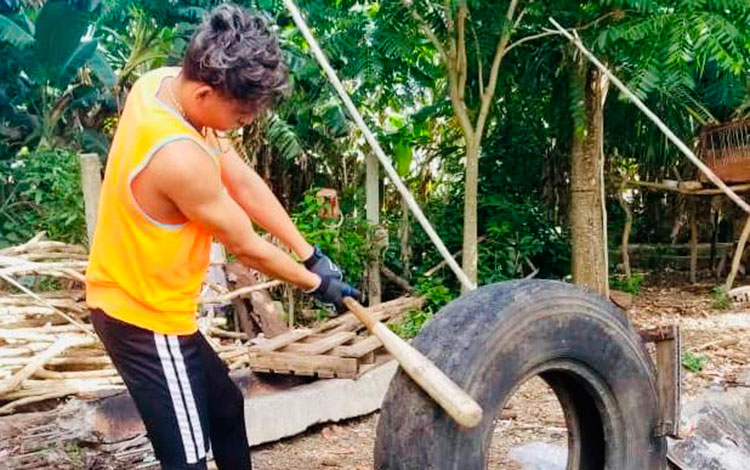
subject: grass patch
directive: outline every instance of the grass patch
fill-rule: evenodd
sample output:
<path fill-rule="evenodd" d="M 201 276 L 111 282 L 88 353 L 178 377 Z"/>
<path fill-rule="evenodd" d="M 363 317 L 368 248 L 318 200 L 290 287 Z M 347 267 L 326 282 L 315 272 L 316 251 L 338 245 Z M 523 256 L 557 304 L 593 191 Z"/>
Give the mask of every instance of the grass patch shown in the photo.
<path fill-rule="evenodd" d="M 689 371 L 695 373 L 702 371 L 708 359 L 708 356 L 700 354 L 696 354 L 690 351 L 686 351 L 683 355 L 681 363 L 684 368 Z"/>
<path fill-rule="evenodd" d="M 719 310 L 726 310 L 732 308 L 732 302 L 724 286 L 716 286 L 713 290 L 712 297 L 713 295 L 713 307 Z"/>

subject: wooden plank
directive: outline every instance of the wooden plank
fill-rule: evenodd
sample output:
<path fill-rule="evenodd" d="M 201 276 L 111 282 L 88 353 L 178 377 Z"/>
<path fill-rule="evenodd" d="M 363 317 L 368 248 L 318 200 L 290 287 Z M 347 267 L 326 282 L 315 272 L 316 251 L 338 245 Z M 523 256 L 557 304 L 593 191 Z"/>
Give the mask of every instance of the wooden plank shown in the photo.
<path fill-rule="evenodd" d="M 331 336 L 327 333 L 311 333 L 311 334 L 299 340 L 297 343 L 312 343 L 328 337 L 329 336 Z"/>
<path fill-rule="evenodd" d="M 376 337 L 372 335 L 350 346 L 340 346 L 333 349 L 331 353 L 333 355 L 341 357 L 347 357 L 360 358 L 377 349 L 382 347 L 382 342 Z"/>
<path fill-rule="evenodd" d="M 249 348 L 249 352 L 268 352 L 276 350 L 295 342 L 311 334 L 311 330 L 307 329 L 297 329 L 274 337 L 263 343 L 254 345 Z"/>
<path fill-rule="evenodd" d="M 361 365 L 358 372 L 357 377 L 360 377 L 366 373 L 381 365 L 386 362 L 390 361 L 394 359 L 392 355 L 387 353 L 381 354 L 375 356 L 373 363 Z"/>
<path fill-rule="evenodd" d="M 368 309 L 374 314 L 384 312 L 386 313 L 384 318 L 388 318 L 401 312 L 413 308 L 419 308 L 423 303 L 425 299 L 422 297 L 415 297 L 405 296 L 390 301 L 379 304 Z M 347 313 L 322 323 L 313 329 L 315 333 L 327 332 L 332 332 L 335 328 L 335 332 L 342 331 L 348 331 L 359 324 L 358 320 L 351 313 Z M 341 328 L 345 323 L 348 328 Z"/>
<path fill-rule="evenodd" d="M 673 338 L 656 342 L 657 389 L 659 397 L 661 431 L 659 435 L 679 438 L 679 431 L 681 406 L 680 400 L 681 390 L 681 363 L 680 359 L 681 351 L 679 326 L 673 325 Z"/>
<path fill-rule="evenodd" d="M 333 348 L 353 339 L 356 335 L 352 332 L 341 332 L 335 334 L 329 335 L 309 343 L 299 343 L 291 344 L 282 349 L 283 352 L 292 352 L 300 354 L 316 355 L 325 353 Z"/>
<path fill-rule="evenodd" d="M 294 353 L 282 352 L 273 352 L 257 351 L 249 353 L 249 364 L 252 369 L 261 368 L 275 370 L 290 370 L 297 374 L 303 375 L 306 373 L 320 373 L 320 371 L 330 371 L 337 374 L 357 374 L 357 360 L 353 358 L 342 358 L 330 356 L 318 355 L 302 355 Z"/>

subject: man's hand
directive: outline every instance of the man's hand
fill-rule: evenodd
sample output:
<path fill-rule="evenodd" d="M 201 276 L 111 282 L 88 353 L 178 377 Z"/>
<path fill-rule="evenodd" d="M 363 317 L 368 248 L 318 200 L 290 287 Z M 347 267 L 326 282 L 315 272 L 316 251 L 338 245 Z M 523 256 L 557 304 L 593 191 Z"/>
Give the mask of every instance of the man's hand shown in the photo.
<path fill-rule="evenodd" d="M 325 277 L 321 276 L 321 282 L 317 289 L 309 293 L 321 303 L 334 309 L 336 314 L 340 314 L 346 311 L 347 307 L 343 303 L 343 297 L 351 297 L 361 302 L 361 293 L 356 289 L 340 280 L 330 277 Z"/>
<path fill-rule="evenodd" d="M 328 278 L 340 281 L 344 278 L 341 269 L 336 264 L 331 261 L 331 259 L 322 252 L 319 247 L 315 246 L 313 253 L 310 257 L 303 262 L 306 268 L 310 271 L 316 274 L 322 278 Z"/>

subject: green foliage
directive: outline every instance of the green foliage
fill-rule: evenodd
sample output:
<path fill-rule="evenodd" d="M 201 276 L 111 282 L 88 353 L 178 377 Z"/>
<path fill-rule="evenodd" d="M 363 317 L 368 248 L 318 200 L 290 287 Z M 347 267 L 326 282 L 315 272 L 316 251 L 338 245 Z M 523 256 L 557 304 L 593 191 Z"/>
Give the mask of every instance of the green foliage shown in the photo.
<path fill-rule="evenodd" d="M 34 39 L 33 35 L 11 19 L 5 16 L 0 15 L 0 41 L 6 41 L 19 48 L 26 47 L 33 44 Z"/>
<path fill-rule="evenodd" d="M 708 356 L 700 354 L 696 354 L 690 351 L 686 351 L 683 355 L 681 363 L 684 368 L 689 371 L 695 373 L 702 371 L 704 366 L 708 359 Z"/>
<path fill-rule="evenodd" d="M 724 286 L 715 286 L 712 292 L 713 298 L 713 307 L 720 310 L 727 310 L 731 308 L 733 304 Z"/>
<path fill-rule="evenodd" d="M 281 154 L 282 158 L 289 161 L 294 159 L 302 153 L 302 148 L 297 135 L 288 123 L 275 113 L 271 113 L 265 121 L 265 131 L 269 141 L 273 145 L 278 148 Z"/>
<path fill-rule="evenodd" d="M 610 279 L 610 287 L 613 289 L 618 290 L 635 295 L 639 295 L 641 292 L 642 285 L 644 281 L 644 276 L 640 273 L 633 273 L 630 278 L 623 276 L 612 276 Z"/>
<path fill-rule="evenodd" d="M 433 278 L 421 277 L 415 285 L 418 294 L 425 297 L 425 302 L 423 306 L 420 310 L 410 311 L 401 321 L 388 325 L 392 330 L 400 336 L 407 339 L 415 337 L 421 330 L 424 325 L 433 317 L 436 312 L 455 297 L 453 293 L 444 285 L 444 280 L 440 277 Z"/>
<path fill-rule="evenodd" d="M 319 215 L 327 208 L 315 195 L 319 188 L 314 188 L 305 194 L 304 198 L 298 209 L 292 212 L 292 219 L 301 232 L 310 243 L 318 246 L 341 267 L 347 281 L 356 284 L 363 280 L 364 270 L 368 263 L 369 258 L 368 237 L 368 225 L 363 218 L 348 214 L 342 215 L 341 219 L 336 221 L 326 220 Z"/>
<path fill-rule="evenodd" d="M 8 161 L 0 161 L 0 246 L 20 243 L 27 240 L 40 231 L 46 231 L 50 239 L 74 243 L 84 243 L 86 235 L 84 205 L 80 187 L 80 173 L 77 155 L 74 151 L 62 148 L 41 148 L 33 152 L 21 152 L 17 159 Z"/>
<path fill-rule="evenodd" d="M 553 226 L 542 211 L 540 206 L 530 201 L 516 202 L 507 196 L 491 195 L 481 199 L 480 214 L 486 222 L 485 227 L 487 240 L 480 244 L 480 283 L 485 284 L 522 277 L 538 269 L 545 276 L 561 276 L 568 263 L 567 242 L 561 230 Z"/>
<path fill-rule="evenodd" d="M 453 300 L 454 296 L 450 290 L 445 285 L 444 280 L 440 277 L 431 278 L 425 277 L 421 277 L 418 281 L 415 287 L 416 291 L 421 295 L 425 297 L 425 303 L 422 309 L 431 313 L 435 313 L 447 303 Z"/>
<path fill-rule="evenodd" d="M 0 92 L 8 92 L 9 99 L 0 109 L 0 122 L 22 132 L 21 136 L 12 135 L 15 148 L 32 143 L 51 145 L 55 137 L 61 134 L 61 128 L 69 124 L 66 120 L 72 108 L 87 91 L 92 91 L 92 81 L 87 73 L 78 75 L 82 69 L 91 67 L 97 78 L 109 84 L 114 73 L 98 51 L 99 43 L 97 39 L 86 34 L 99 8 L 99 2 L 94 0 L 71 1 L 51 0 L 44 3 L 39 12 L 29 13 L 23 11 L 11 17 L 0 15 L 0 41 L 7 41 L 20 49 L 10 55 L 10 61 L 17 68 L 17 72 L 0 81 Z"/>
<path fill-rule="evenodd" d="M 423 327 L 434 315 L 428 310 L 415 310 L 407 313 L 401 321 L 388 324 L 389 328 L 401 337 L 405 339 L 416 337 Z"/>

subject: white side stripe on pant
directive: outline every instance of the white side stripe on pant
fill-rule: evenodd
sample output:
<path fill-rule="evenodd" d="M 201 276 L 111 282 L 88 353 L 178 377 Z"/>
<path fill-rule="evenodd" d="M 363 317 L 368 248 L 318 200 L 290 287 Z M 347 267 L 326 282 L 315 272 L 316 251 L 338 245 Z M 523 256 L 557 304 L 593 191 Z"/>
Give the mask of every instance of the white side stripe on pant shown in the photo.
<path fill-rule="evenodd" d="M 168 346 L 174 358 L 174 363 L 176 366 L 176 370 L 182 389 L 194 436 L 197 449 L 198 459 L 202 459 L 206 455 L 202 429 L 190 382 L 188 378 L 184 360 L 179 345 L 177 336 L 167 336 Z"/>
<path fill-rule="evenodd" d="M 187 463 L 192 464 L 197 462 L 196 447 L 192 436 L 187 414 L 180 390 L 180 386 L 178 380 L 169 352 L 165 336 L 161 334 L 154 333 L 156 345 L 168 386 L 170 395 L 180 431 L 181 439 L 184 447 Z"/>

